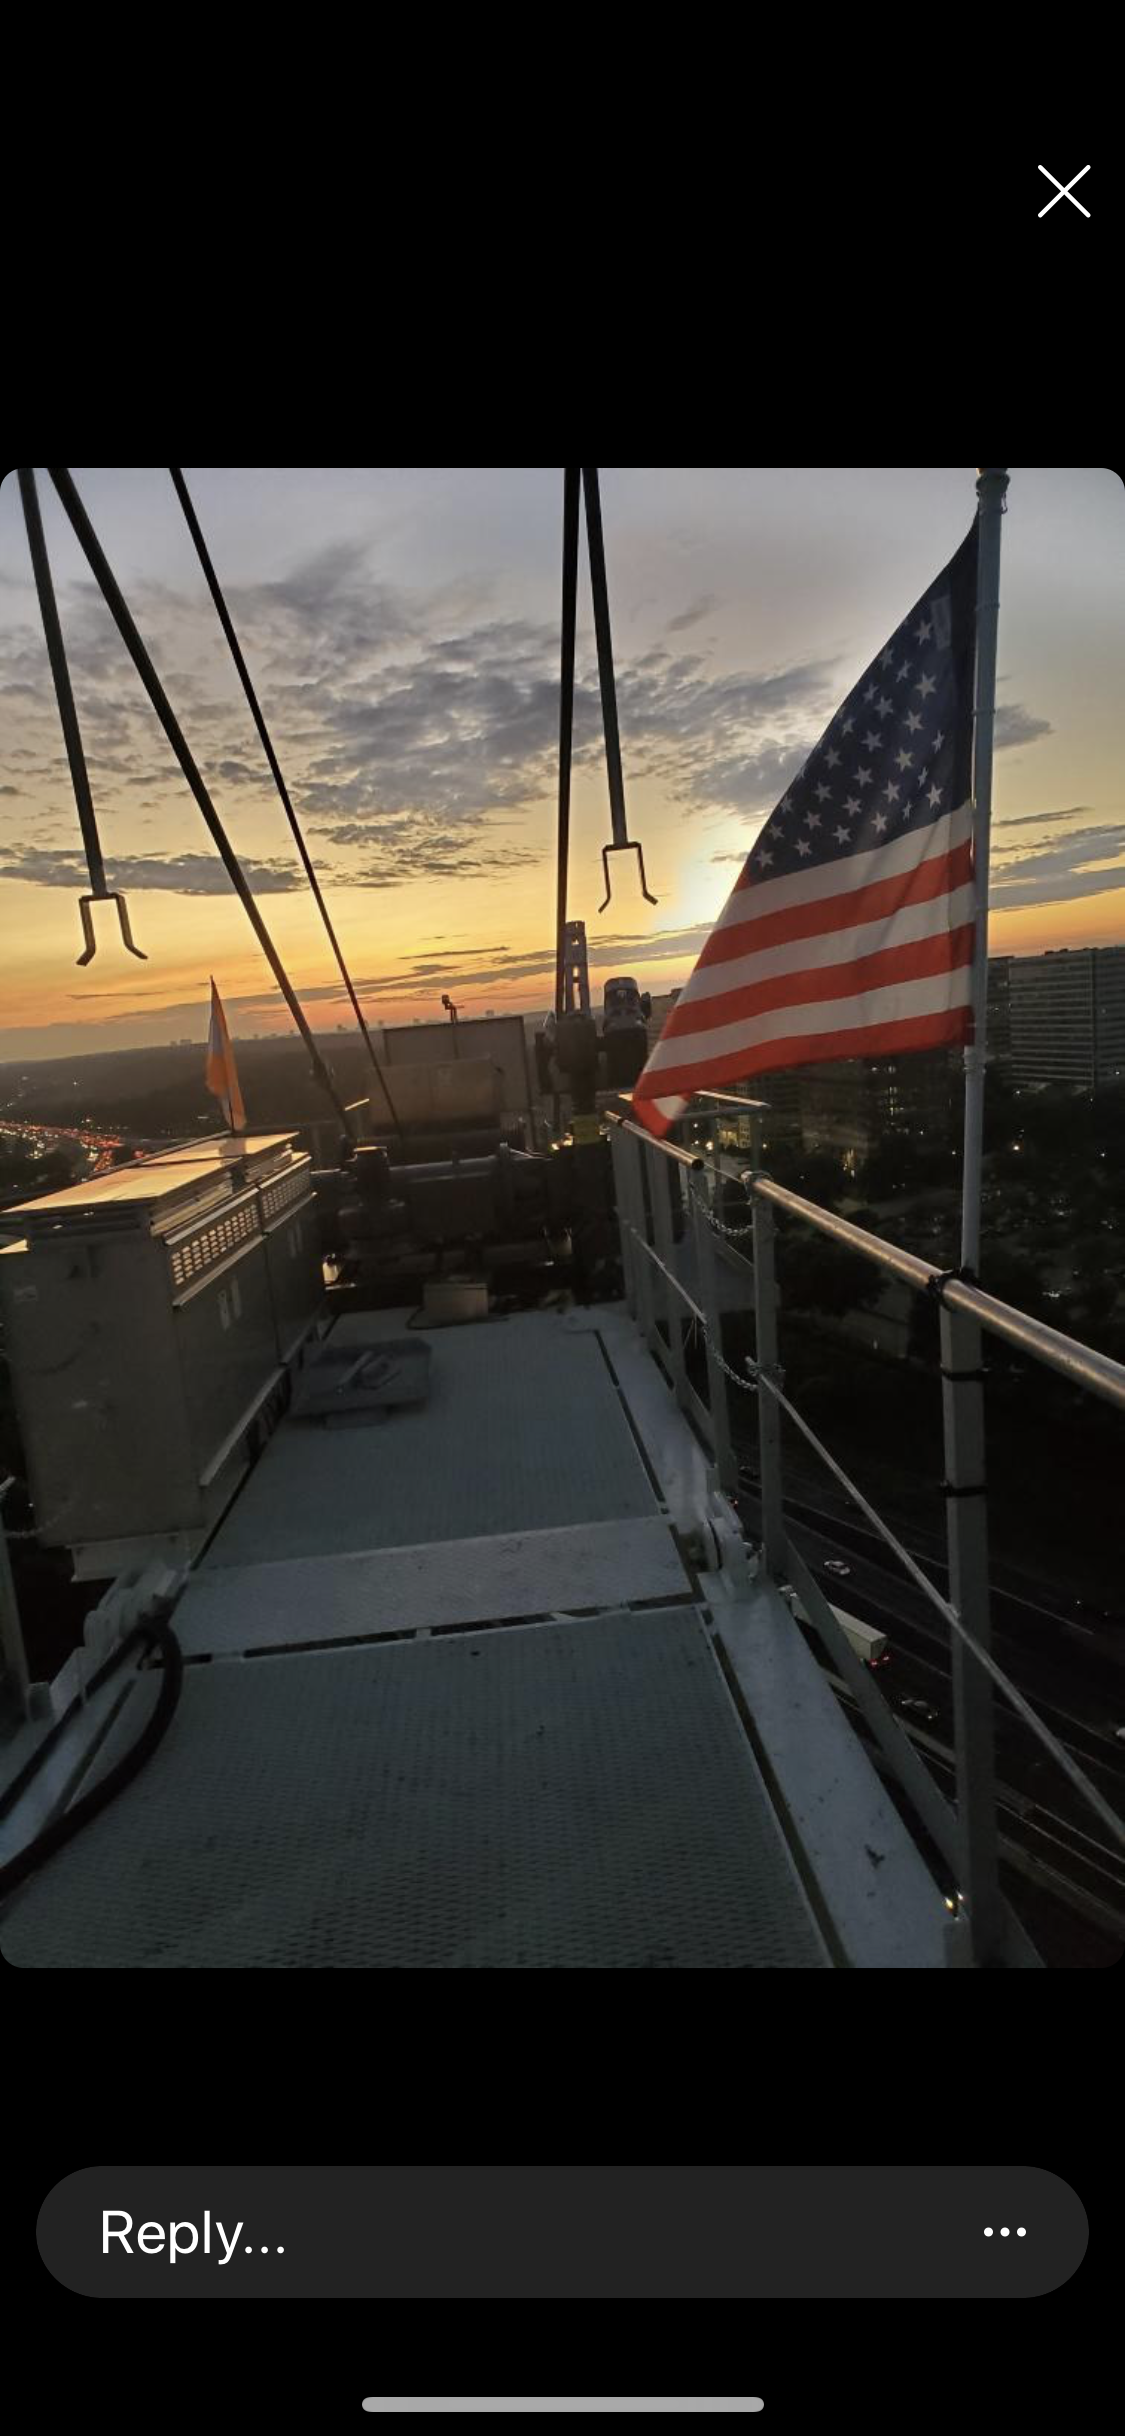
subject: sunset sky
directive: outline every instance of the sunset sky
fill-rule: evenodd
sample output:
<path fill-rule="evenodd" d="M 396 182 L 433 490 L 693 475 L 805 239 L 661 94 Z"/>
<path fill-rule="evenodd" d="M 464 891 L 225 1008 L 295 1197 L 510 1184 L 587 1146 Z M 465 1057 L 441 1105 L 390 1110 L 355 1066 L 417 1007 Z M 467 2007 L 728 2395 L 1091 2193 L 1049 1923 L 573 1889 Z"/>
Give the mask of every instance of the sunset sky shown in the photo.
<path fill-rule="evenodd" d="M 373 1021 L 439 1016 L 443 989 L 468 1013 L 546 1007 L 553 992 L 562 474 L 559 470 L 184 470 L 360 998 Z M 659 904 L 645 905 L 631 857 L 614 861 L 614 900 L 603 917 L 600 848 L 611 836 L 584 530 L 581 547 L 569 912 L 587 920 L 593 980 L 628 970 L 656 994 L 683 982 L 759 829 L 860 671 L 961 540 L 975 513 L 974 471 L 608 470 L 601 485 L 627 809 Z M 86 870 L 13 473 L 0 484 L 0 1058 L 50 1056 L 205 1035 L 213 971 L 234 1033 L 291 1031 L 290 1019 L 51 485 L 40 472 L 39 492 L 110 885 L 125 888 L 144 966 L 124 954 L 111 907 L 100 914 L 95 962 L 76 968 Z M 1125 941 L 1125 487 L 1108 469 L 1012 471 L 1003 530 L 990 945 L 993 952 Z M 350 1012 L 167 471 L 73 471 L 76 483 L 312 1022 L 327 1030 Z"/>

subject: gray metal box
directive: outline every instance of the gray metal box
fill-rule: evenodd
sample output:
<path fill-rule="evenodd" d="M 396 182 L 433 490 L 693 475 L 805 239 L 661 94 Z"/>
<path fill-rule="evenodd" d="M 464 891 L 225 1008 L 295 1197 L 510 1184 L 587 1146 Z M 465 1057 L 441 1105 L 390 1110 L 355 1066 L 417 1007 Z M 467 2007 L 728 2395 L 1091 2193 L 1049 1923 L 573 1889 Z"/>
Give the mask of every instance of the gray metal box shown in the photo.
<path fill-rule="evenodd" d="M 78 1571 L 117 1570 L 130 1544 L 210 1528 L 246 1462 L 245 1433 L 306 1329 L 323 1292 L 307 1157 L 293 1158 L 290 1135 L 216 1138 L 184 1146 L 18 1208 L 23 1239 L 0 1250 L 0 1297 L 38 1532 L 44 1543 L 74 1547 Z"/>
<path fill-rule="evenodd" d="M 325 1297 L 319 1246 L 319 1226 L 315 1195 L 310 1182 L 312 1167 L 310 1157 L 299 1153 L 288 1170 L 272 1181 L 264 1179 L 259 1188 L 263 1236 L 279 1355 L 283 1361 L 289 1360 L 307 1333 Z"/>
<path fill-rule="evenodd" d="M 390 1088 L 397 1105 L 397 1077 L 404 1066 L 420 1063 L 449 1063 L 455 1058 L 465 1060 L 486 1058 L 502 1070 L 501 1100 L 503 1121 L 530 1113 L 532 1103 L 525 1031 L 522 1016 L 466 1017 L 455 1026 L 442 1022 L 383 1027 L 384 1056 L 391 1069 Z M 385 1109 L 377 1089 L 372 1095 L 372 1110 L 376 1133 L 386 1124 Z"/>
<path fill-rule="evenodd" d="M 450 1278 L 446 1279 L 426 1279 L 424 1287 L 424 1309 L 427 1323 L 441 1325 L 488 1318 L 489 1290 L 486 1281 Z"/>

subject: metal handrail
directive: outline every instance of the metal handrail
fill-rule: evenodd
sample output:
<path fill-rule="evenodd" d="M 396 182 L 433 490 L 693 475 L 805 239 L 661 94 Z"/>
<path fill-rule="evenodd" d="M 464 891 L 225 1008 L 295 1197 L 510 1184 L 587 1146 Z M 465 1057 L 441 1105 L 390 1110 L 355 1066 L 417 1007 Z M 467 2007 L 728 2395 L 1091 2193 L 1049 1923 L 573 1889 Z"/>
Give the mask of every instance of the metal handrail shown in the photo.
<path fill-rule="evenodd" d="M 917 1291 L 930 1291 L 944 1278 L 941 1298 L 991 1331 L 1125 1410 L 1125 1365 L 1106 1356 L 929 1262 L 827 1210 L 748 1168 L 738 1178 L 746 1191 L 782 1209 L 904 1279 Z M 713 1165 L 613 1111 L 605 1110 L 606 1118 L 652 1150 L 698 1171 Z M 766 1103 L 740 1102 L 743 1109 L 764 1108 Z M 699 1092 L 696 1097 L 720 1099 L 723 1095 Z"/>
<path fill-rule="evenodd" d="M 701 1155 L 691 1153 L 666 1140 L 659 1140 L 632 1119 L 625 1118 L 617 1111 L 606 1108 L 602 1113 L 605 1119 L 625 1132 L 658 1149 L 678 1163 L 694 1169 L 703 1169 L 705 1162 Z"/>
<path fill-rule="evenodd" d="M 702 1089 L 694 1094 L 695 1099 L 705 1100 L 744 1113 L 769 1113 L 770 1103 Z"/>
<path fill-rule="evenodd" d="M 781 1209 L 901 1277 L 915 1291 L 929 1292 L 943 1305 L 943 1327 L 965 1334 L 967 1325 L 990 1330 L 1110 1402 L 1125 1408 L 1125 1366 L 983 1292 L 978 1286 L 884 1240 L 809 1201 L 752 1168 L 738 1175 L 763 1221 L 772 1228 L 772 1206 Z M 945 1600 L 781 1389 L 782 1372 L 773 1358 L 758 1363 L 746 1356 L 747 1384 L 766 1389 L 776 1408 L 783 1409 L 869 1520 L 955 1636 L 954 1646 L 974 1658 L 1115 1837 L 1125 1845 L 1125 1825 L 1039 1717 L 950 1601 Z M 961 1431 L 960 1462 L 975 1436 L 967 1398 L 980 1398 L 980 1372 L 949 1358 L 943 1350 L 944 1392 L 954 1435 L 946 1447 L 956 1449 Z M 734 1377 L 711 1337 L 707 1310 L 701 1310 L 649 1241 L 640 1189 L 632 1201 L 643 1222 L 639 1228 L 623 1209 L 619 1214 L 624 1228 L 702 1324 L 710 1363 Z M 752 1263 L 736 1252 L 728 1256 L 748 1270 L 762 1350 L 763 1307 L 773 1292 L 771 1235 L 755 1246 L 762 1260 Z M 613 1124 L 654 1152 L 694 1169 L 713 1166 L 716 1174 L 727 1172 L 613 1112 Z M 956 1542 L 961 1563 L 985 1564 L 983 1538 L 974 1546 L 970 1535 Z M 711 1414 L 708 1423 L 717 1452 L 721 1432 L 730 1451 L 725 1404 L 722 1415 Z M 692 1187 L 688 1196 L 705 1222 L 711 1214 Z M 768 1104 L 740 1101 L 735 1104 L 759 1117 Z M 775 1323 L 771 1323 L 767 1345 L 776 1354 Z M 767 1571 L 771 1545 L 769 1521 L 765 1518 Z M 987 1580 L 980 1612 L 987 1630 Z M 965 1476 L 954 1460 L 954 1486 Z M 760 1158 L 760 1135 L 755 1122 L 755 1156 Z M 698 1093 L 695 1097 L 722 1100 L 725 1095 Z M 780 1470 L 775 1472 L 775 1494 L 780 1495 Z M 779 1542 L 771 1541 L 775 1560 Z"/>
<path fill-rule="evenodd" d="M 917 1290 L 931 1290 L 943 1276 L 942 1298 L 991 1331 L 1125 1410 L 1125 1366 L 960 1279 L 807 1200 L 771 1180 L 746 1169 L 739 1177 L 746 1190 L 799 1218 L 903 1278 Z"/>

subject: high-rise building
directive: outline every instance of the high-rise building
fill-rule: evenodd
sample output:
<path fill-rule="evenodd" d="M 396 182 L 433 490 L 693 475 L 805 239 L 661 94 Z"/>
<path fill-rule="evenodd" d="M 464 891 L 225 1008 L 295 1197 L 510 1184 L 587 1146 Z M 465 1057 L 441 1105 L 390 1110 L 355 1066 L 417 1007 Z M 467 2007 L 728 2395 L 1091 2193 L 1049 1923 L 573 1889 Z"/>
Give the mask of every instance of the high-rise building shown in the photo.
<path fill-rule="evenodd" d="M 1093 949 L 1094 967 L 1095 1087 L 1125 1082 L 1125 945 Z"/>
<path fill-rule="evenodd" d="M 1010 976 L 1013 959 L 1010 955 L 989 957 L 987 971 L 986 1065 L 1007 1072 L 1011 1064 Z"/>
<path fill-rule="evenodd" d="M 863 1156 L 888 1134 L 903 1131 L 937 1141 L 949 1130 L 952 1121 L 954 1085 L 961 1066 L 961 1050 L 943 1047 L 897 1056 L 842 1060 L 802 1067 L 800 1099 L 802 1140 L 805 1149 L 833 1149 Z"/>
<path fill-rule="evenodd" d="M 1090 1091 L 1125 1080 L 1125 946 L 1054 950 L 1035 957 L 1013 958 L 1010 962 L 1011 1070 L 1017 1083 L 1067 1084 Z"/>
<path fill-rule="evenodd" d="M 652 995 L 651 1012 L 646 1024 L 647 1047 L 650 1055 L 659 1040 L 668 1017 L 680 994 L 680 989 L 674 989 L 668 994 Z"/>

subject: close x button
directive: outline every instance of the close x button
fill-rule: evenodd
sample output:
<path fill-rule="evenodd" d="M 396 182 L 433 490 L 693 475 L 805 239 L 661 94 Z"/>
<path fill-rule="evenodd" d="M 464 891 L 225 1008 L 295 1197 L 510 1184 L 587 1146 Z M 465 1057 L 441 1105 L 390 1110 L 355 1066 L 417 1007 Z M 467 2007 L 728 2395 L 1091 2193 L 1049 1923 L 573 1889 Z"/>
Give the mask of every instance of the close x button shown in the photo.
<path fill-rule="evenodd" d="M 1088 172 L 1091 165 L 1087 164 L 1065 185 L 1040 163 L 1040 172 L 1057 190 L 1039 212 L 1038 217 L 1042 218 L 1059 202 L 1065 199 L 1088 219 L 1093 215 L 1073 193 L 1072 189 Z"/>

